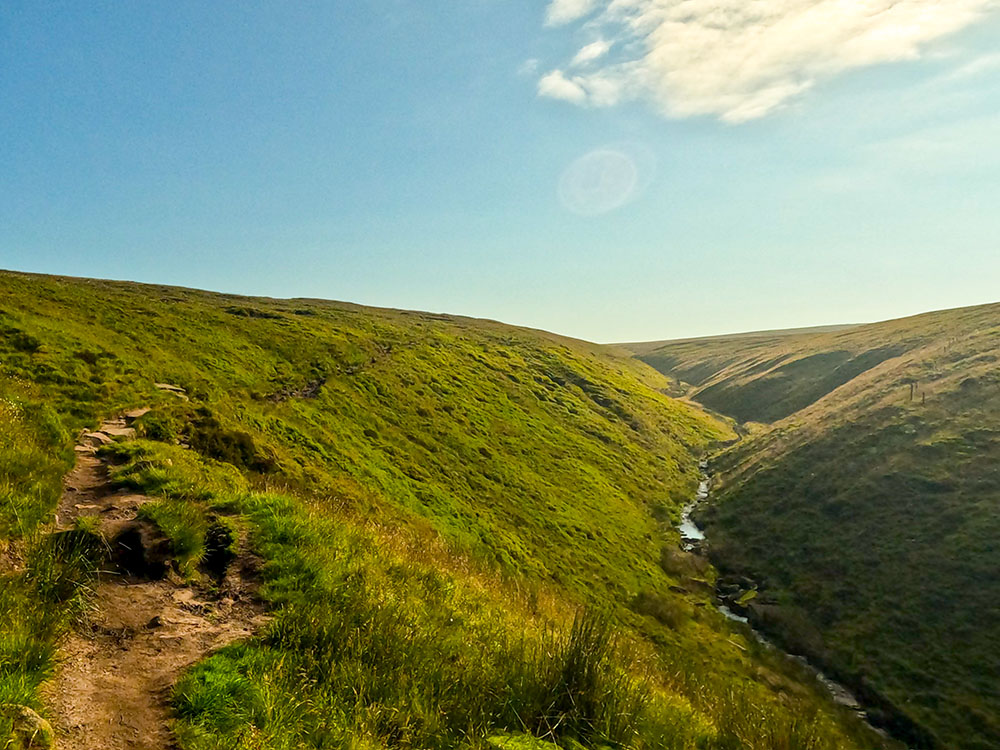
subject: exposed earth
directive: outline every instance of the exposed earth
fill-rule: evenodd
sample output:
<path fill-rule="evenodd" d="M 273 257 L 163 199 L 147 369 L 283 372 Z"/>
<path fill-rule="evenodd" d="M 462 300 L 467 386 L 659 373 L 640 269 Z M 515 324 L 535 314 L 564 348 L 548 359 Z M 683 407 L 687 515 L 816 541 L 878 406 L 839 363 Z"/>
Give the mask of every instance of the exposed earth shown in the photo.
<path fill-rule="evenodd" d="M 68 530 L 82 517 L 92 517 L 111 548 L 110 558 L 119 563 L 101 571 L 89 613 L 62 646 L 60 668 L 45 690 L 52 716 L 60 717 L 54 728 L 58 747 L 70 750 L 158 750 L 172 746 L 169 699 L 172 686 L 184 670 L 213 651 L 236 640 L 249 637 L 265 618 L 253 597 L 252 560 L 243 554 L 231 565 L 217 588 L 202 584 L 189 585 L 169 566 L 169 549 L 150 527 L 137 519 L 138 509 L 151 498 L 113 488 L 106 460 L 97 453 L 100 445 L 134 436 L 129 424 L 140 412 L 103 423 L 99 431 L 85 434 L 76 448 L 76 467 L 67 475 L 56 521 L 57 530 Z"/>

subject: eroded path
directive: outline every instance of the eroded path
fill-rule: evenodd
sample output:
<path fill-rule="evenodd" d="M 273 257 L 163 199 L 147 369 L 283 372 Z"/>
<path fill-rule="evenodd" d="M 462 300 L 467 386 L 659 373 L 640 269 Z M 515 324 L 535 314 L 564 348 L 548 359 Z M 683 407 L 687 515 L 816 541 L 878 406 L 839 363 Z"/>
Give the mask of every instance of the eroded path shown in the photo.
<path fill-rule="evenodd" d="M 237 559 L 216 591 L 187 586 L 170 572 L 160 580 L 149 580 L 113 570 L 101 571 L 92 607 L 85 621 L 62 643 L 60 669 L 44 690 L 60 748 L 71 750 L 161 750 L 174 747 L 170 726 L 169 691 L 184 670 L 219 647 L 251 635 L 264 621 Z M 98 446 L 116 437 L 130 438 L 126 418 L 106 422 L 97 433 L 87 433 L 78 445 L 76 467 L 67 475 L 56 523 L 60 529 L 71 528 L 78 517 L 93 516 L 106 539 L 115 539 L 123 529 L 135 525 L 137 510 L 150 498 L 112 488 L 106 463 L 96 452 Z"/>

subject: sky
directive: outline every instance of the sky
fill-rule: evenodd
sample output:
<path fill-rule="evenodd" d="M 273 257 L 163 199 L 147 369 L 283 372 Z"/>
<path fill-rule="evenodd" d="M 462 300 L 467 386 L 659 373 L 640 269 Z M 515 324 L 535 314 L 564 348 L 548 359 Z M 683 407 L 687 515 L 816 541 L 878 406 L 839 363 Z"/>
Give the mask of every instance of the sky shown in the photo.
<path fill-rule="evenodd" d="M 9 0 L 0 5 L 0 269 L 131 280 L 278 297 L 315 297 L 491 318 L 602 342 L 651 340 L 750 330 L 870 321 L 1000 299 L 1000 0 L 524 0 L 296 2 L 60 2 Z"/>

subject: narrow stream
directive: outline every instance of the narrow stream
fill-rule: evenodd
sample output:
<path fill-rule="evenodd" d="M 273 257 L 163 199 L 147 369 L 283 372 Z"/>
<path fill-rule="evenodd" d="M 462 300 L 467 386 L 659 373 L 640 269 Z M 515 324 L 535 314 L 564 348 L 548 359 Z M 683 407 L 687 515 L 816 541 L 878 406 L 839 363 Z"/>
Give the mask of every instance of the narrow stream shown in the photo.
<path fill-rule="evenodd" d="M 833 680 L 809 662 L 805 657 L 782 651 L 751 624 L 748 618 L 736 613 L 722 602 L 716 599 L 716 609 L 727 619 L 747 625 L 758 642 L 770 649 L 783 653 L 785 657 L 808 669 L 826 689 L 836 703 L 853 711 L 874 731 L 884 737 L 889 738 L 888 734 L 868 721 L 868 717 L 858 699 L 844 686 Z M 702 475 L 695 499 L 684 507 L 677 527 L 681 537 L 681 545 L 684 550 L 701 555 L 705 554 L 706 535 L 692 518 L 692 513 L 709 499 L 712 481 L 707 461 L 702 461 L 700 465 Z"/>
<path fill-rule="evenodd" d="M 707 476 L 703 476 L 697 492 L 696 499 L 683 508 L 680 523 L 678 527 L 682 540 L 682 546 L 687 551 L 692 551 L 700 541 L 704 541 L 705 535 L 693 520 L 691 514 L 697 506 L 708 498 L 710 490 L 710 480 Z"/>

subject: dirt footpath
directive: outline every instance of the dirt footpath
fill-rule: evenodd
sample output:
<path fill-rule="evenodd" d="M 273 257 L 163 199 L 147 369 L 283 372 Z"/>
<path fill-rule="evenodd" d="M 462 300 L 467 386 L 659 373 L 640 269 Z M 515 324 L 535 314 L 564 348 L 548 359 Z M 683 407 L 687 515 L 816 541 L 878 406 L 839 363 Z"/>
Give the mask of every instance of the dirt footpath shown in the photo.
<path fill-rule="evenodd" d="M 248 637 L 265 622 L 260 608 L 253 600 L 252 587 L 241 574 L 247 571 L 238 559 L 215 592 L 185 586 L 174 576 L 154 581 L 108 570 L 101 573 L 93 601 L 93 609 L 81 625 L 62 643 L 60 668 L 44 690 L 59 748 L 67 750 L 163 750 L 174 746 L 170 725 L 169 691 L 186 668 L 228 643 Z M 57 528 L 70 528 L 80 516 L 95 516 L 106 539 L 113 539 L 120 529 L 135 521 L 138 508 L 151 499 L 111 488 L 106 464 L 96 453 L 97 447 L 113 437 L 130 438 L 125 419 L 107 421 L 97 433 L 88 433 L 77 447 L 77 465 L 67 476 L 56 522 Z"/>

